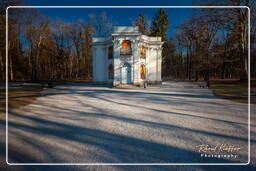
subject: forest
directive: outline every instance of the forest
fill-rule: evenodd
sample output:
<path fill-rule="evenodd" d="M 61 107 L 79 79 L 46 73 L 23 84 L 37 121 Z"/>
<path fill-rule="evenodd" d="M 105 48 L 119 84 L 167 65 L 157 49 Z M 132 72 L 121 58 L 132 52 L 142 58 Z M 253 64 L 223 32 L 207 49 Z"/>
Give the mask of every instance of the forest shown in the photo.
<path fill-rule="evenodd" d="M 214 79 L 234 79 L 247 80 L 248 76 L 248 73 L 251 72 L 251 78 L 255 78 L 255 37 L 255 6 L 254 1 L 235 1 L 229 1 L 233 3 L 221 4 L 224 5 L 234 5 L 238 6 L 243 5 L 250 7 L 251 16 L 250 29 L 250 37 L 247 37 L 249 33 L 248 16 L 248 8 L 210 9 L 200 9 L 190 18 L 185 21 L 178 27 L 174 38 L 169 40 L 164 44 L 169 48 L 163 48 L 167 50 L 163 54 L 164 61 L 163 64 L 164 68 L 163 70 L 164 76 L 174 76 L 174 78 L 193 80 L 197 80 L 201 78 L 205 80 Z M 250 38 L 251 49 L 250 54 L 251 70 L 249 71 L 248 64 L 248 54 L 249 38 Z"/>
<path fill-rule="evenodd" d="M 131 25 L 137 25 L 141 33 L 151 36 L 161 36 L 164 41 L 162 55 L 162 76 L 163 80 L 167 79 L 185 80 L 234 79 L 247 80 L 249 72 L 252 78 L 256 77 L 256 35 L 255 25 L 256 21 L 255 6 L 255 1 L 243 0 L 228 0 L 220 2 L 214 2 L 214 5 L 223 5 L 246 6 L 250 7 L 250 25 L 248 19 L 248 14 L 249 10 L 246 8 L 231 8 L 227 9 L 205 8 L 195 9 L 195 13 L 176 27 L 175 36 L 171 37 L 167 35 L 169 30 L 174 29 L 172 25 L 172 16 L 168 16 L 165 9 L 159 9 L 152 20 L 148 21 L 144 14 L 140 14 L 135 21 L 131 21 Z M 92 65 L 91 42 L 93 36 L 105 36 L 109 34 L 113 24 L 110 19 L 110 14 L 103 12 L 99 15 L 93 14 L 89 14 L 90 21 L 86 22 L 82 20 L 71 22 L 66 22 L 60 19 L 53 19 L 42 14 L 36 9 L 14 9 L 10 8 L 8 11 L 8 81 L 30 81 L 34 82 L 38 81 L 51 80 L 57 81 L 92 80 Z M 17 0 L 5 0 L 1 2 L 0 11 L 0 69 L 1 73 L 0 80 L 5 81 L 6 45 L 6 29 L 6 6 L 22 5 L 22 2 Z M 248 64 L 248 53 L 249 39 L 250 41 L 250 72 Z M 212 5 L 213 1 L 203 1 L 201 5 Z M 249 26 L 250 26 L 250 38 L 248 36 Z"/>

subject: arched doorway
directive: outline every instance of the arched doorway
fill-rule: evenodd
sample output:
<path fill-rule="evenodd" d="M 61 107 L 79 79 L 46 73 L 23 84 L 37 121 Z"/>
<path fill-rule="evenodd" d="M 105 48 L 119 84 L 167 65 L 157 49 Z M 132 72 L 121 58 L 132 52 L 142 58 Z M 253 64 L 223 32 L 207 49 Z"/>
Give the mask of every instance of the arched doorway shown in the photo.
<path fill-rule="evenodd" d="M 132 83 L 131 78 L 131 65 L 129 63 L 125 63 L 122 68 L 121 70 L 122 84 L 131 84 Z"/>

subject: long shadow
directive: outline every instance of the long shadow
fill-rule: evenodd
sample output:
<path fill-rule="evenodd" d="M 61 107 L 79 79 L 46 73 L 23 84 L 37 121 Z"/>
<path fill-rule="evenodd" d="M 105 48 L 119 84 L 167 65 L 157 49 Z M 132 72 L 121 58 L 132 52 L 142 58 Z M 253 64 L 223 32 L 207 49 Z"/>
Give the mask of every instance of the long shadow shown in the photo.
<path fill-rule="evenodd" d="M 77 128 L 72 126 L 67 129 L 71 129 L 67 135 L 66 130 L 54 132 L 50 129 L 39 129 L 18 124 L 18 128 L 35 133 L 40 133 L 42 136 L 53 135 L 57 137 L 55 138 L 70 139 L 74 141 L 78 141 L 89 145 L 93 144 L 93 145 L 108 151 L 112 154 L 122 162 L 144 162 L 146 161 L 133 161 L 129 159 L 136 157 L 131 154 L 142 155 L 141 160 L 145 159 L 149 162 L 177 162 L 185 160 L 184 163 L 189 161 L 194 162 L 231 162 L 221 159 L 203 160 L 197 156 L 201 154 L 178 148 L 150 142 L 110 133 L 103 131 L 96 130 L 84 128 L 78 128 L 85 134 L 83 137 L 79 136 L 79 138 L 75 135 L 79 134 L 76 132 Z M 192 168 L 202 170 L 216 170 L 216 168 L 220 169 L 231 170 L 252 170 L 256 168 L 252 166 L 243 167 L 235 166 L 192 166 L 194 167 L 186 166 L 115 166 L 109 170 L 111 170 L 114 168 L 119 168 L 118 170 L 152 170 L 179 170 L 180 168 L 183 170 L 191 170 Z M 12 149 L 16 151 L 9 151 L 11 159 L 8 160 L 19 163 L 26 162 L 48 162 L 46 161 L 34 160 L 29 157 L 25 153 L 20 154 L 16 148 L 10 147 Z M 30 168 L 34 170 L 88 170 L 87 167 L 81 167 L 73 166 L 75 167 L 59 166 L 29 166 L 24 168 L 20 170 L 26 170 Z M 108 166 L 103 167 L 97 167 L 99 170 L 103 169 L 104 170 L 108 168 Z M 65 162 L 63 161 L 50 161 L 53 162 Z M 125 146 L 129 146 L 131 148 L 125 148 Z M 160 161 L 155 159 L 164 159 Z M 42 149 L 40 150 L 44 151 L 47 149 Z M 153 151 L 153 155 L 147 155 L 152 153 Z M 94 167 L 90 167 L 89 171 Z M 39 142 L 32 142 L 32 144 Z"/>
<path fill-rule="evenodd" d="M 226 138 L 243 141 L 248 141 L 248 139 L 247 138 L 243 138 L 232 136 L 220 134 L 209 132 L 182 127 L 169 125 L 167 124 L 163 124 L 152 122 L 128 118 L 104 114 L 107 112 L 103 110 L 99 111 L 100 113 L 94 114 L 96 113 L 90 113 L 78 111 L 72 109 L 64 108 L 60 108 L 56 106 L 53 108 L 58 108 L 65 111 L 69 111 L 82 114 L 82 115 L 98 117 L 112 119 L 129 122 L 143 125 L 145 126 L 161 128 L 166 129 L 178 129 L 180 130 L 193 132 L 201 134 L 214 136 L 219 137 Z M 128 106 L 137 107 L 164 113 L 175 115 L 188 116 L 195 117 L 217 121 L 222 122 L 228 124 L 233 124 L 237 125 L 243 123 L 232 122 L 234 121 L 228 121 L 217 119 L 199 116 L 192 115 L 174 112 L 168 112 L 164 110 L 149 108 L 144 106 L 144 107 L 136 105 L 125 103 L 118 102 L 108 99 L 100 97 L 91 96 L 89 97 L 94 97 L 105 101 L 109 101 L 109 102 Z M 89 106 L 98 110 L 101 108 L 96 108 L 96 107 L 79 101 L 82 105 Z M 34 119 L 36 118 L 30 117 L 30 119 Z M 256 142 L 255 140 L 251 140 L 252 142 Z M 45 121 L 48 122 L 50 121 Z"/>
<path fill-rule="evenodd" d="M 234 136 L 221 134 L 210 132 L 183 127 L 170 125 L 168 124 L 159 123 L 148 121 L 134 119 L 122 117 L 100 113 L 94 114 L 96 113 L 92 113 L 78 112 L 73 110 L 67 109 L 67 110 L 78 113 L 81 115 L 85 116 L 89 116 L 103 118 L 112 119 L 130 123 L 142 125 L 144 126 L 158 128 L 170 130 L 177 130 L 181 131 L 190 132 L 201 134 L 203 135 L 216 137 L 228 139 L 237 140 L 245 142 L 249 141 L 248 140 L 247 138 L 243 138 Z M 61 123 L 54 122 L 47 120 L 37 118 L 29 116 L 25 116 L 12 112 L 11 111 L 11 115 L 13 115 L 19 117 L 28 119 L 32 121 L 38 122 L 42 124 L 44 124 L 53 125 L 61 127 L 69 128 L 69 126 L 70 125 L 65 125 L 65 126 Z M 74 126 L 70 126 L 72 129 L 72 130 L 77 127 Z M 255 140 L 251 140 L 251 142 L 256 143 L 256 141 Z M 15 123 L 9 123 L 11 125 Z"/>
<path fill-rule="evenodd" d="M 211 105 L 222 106 L 224 105 L 219 103 L 213 102 L 208 102 L 201 101 L 199 102 L 186 99 L 176 99 L 179 101 L 173 101 L 177 95 L 177 97 L 185 97 L 188 95 L 179 94 L 153 93 L 137 92 L 133 92 L 121 91 L 124 89 L 118 90 L 107 89 L 101 90 L 95 89 L 77 90 L 71 89 L 73 88 L 69 88 L 63 87 L 65 88 L 60 87 L 62 88 L 55 88 L 56 91 L 54 92 L 49 92 L 42 95 L 43 96 L 50 96 L 68 94 L 73 94 L 83 95 L 87 96 L 94 97 L 98 95 L 109 93 L 114 93 L 123 97 L 125 97 L 124 95 L 128 95 L 126 97 L 128 98 L 132 98 L 133 96 L 131 95 L 137 95 L 136 98 L 143 98 L 144 101 L 152 101 L 152 98 L 154 98 L 158 95 L 158 100 L 160 96 L 161 98 L 161 95 L 166 95 L 171 97 L 169 98 L 168 98 L 178 105 L 192 105 L 198 105 L 198 107 L 200 107 L 204 104 L 207 105 Z M 161 99 L 161 103 L 162 105 L 164 100 L 166 105 L 169 105 L 169 101 L 164 98 Z M 201 97 L 201 95 L 191 95 L 191 97 Z M 229 108 L 233 106 L 231 106 L 225 105 L 225 108 Z M 157 99 L 153 102 L 159 102 L 159 100 L 158 101 Z M 155 96 L 152 95 L 156 94 L 155 95 Z M 203 96 L 206 97 L 208 96 Z M 213 97 L 215 96 L 210 96 Z"/>
<path fill-rule="evenodd" d="M 163 92 L 165 93 L 161 93 L 161 91 L 157 92 L 158 93 L 152 92 L 147 92 L 147 90 L 143 92 L 139 91 L 135 92 L 136 91 L 128 91 L 125 89 L 112 89 L 108 87 L 105 88 L 107 89 L 95 89 L 98 88 L 92 89 L 80 90 L 76 90 L 71 88 L 63 87 L 58 87 L 60 88 L 55 88 L 56 92 L 50 92 L 43 95 L 41 96 L 48 96 L 66 94 L 75 94 L 93 96 L 96 94 L 105 94 L 112 93 L 117 94 L 123 97 L 127 96 L 127 97 L 131 98 L 133 94 L 134 95 L 137 95 L 138 98 L 144 98 L 144 101 L 148 99 L 144 97 L 150 97 L 151 102 L 152 101 L 152 97 L 157 97 L 168 96 L 173 100 L 178 97 L 183 98 L 181 99 L 176 99 L 180 101 L 176 104 L 193 104 L 193 105 L 197 104 L 201 106 L 202 104 L 213 105 L 223 105 L 223 104 L 215 102 L 209 101 L 201 101 L 199 102 L 191 100 L 185 99 L 187 98 L 198 99 L 202 98 L 215 99 L 219 99 L 219 98 L 212 95 L 205 94 L 204 92 L 198 93 L 200 92 L 195 92 L 195 94 L 186 94 L 187 92 L 183 94 L 169 93 Z M 227 105 L 225 105 L 225 108 L 231 108 Z M 140 88 L 136 89 L 134 90 L 144 90 Z M 164 100 L 162 97 L 161 101 L 162 104 Z M 168 101 L 166 101 L 166 104 L 168 104 Z M 181 91 L 179 90 L 179 92 L 183 92 Z M 165 90 L 168 91 L 168 89 Z M 157 100 L 154 101 L 157 102 Z"/>
<path fill-rule="evenodd" d="M 13 115 L 30 120 L 37 123 L 47 125 L 57 126 L 61 128 L 56 130 L 52 128 L 38 127 L 34 127 L 22 124 L 9 122 L 10 129 L 15 128 L 43 136 L 54 136 L 62 139 L 75 141 L 94 146 L 106 150 L 121 162 L 138 162 L 148 160 L 145 162 L 189 162 L 187 161 L 196 162 L 233 162 L 228 160 L 218 159 L 214 159 L 202 161 L 199 153 L 171 146 L 150 142 L 135 138 L 111 133 L 103 131 L 65 124 L 63 123 L 30 117 L 22 115 L 13 112 L 9 115 Z M 175 129 L 175 126 L 166 124 L 162 124 L 134 119 L 112 116 L 102 113 L 99 114 L 76 111 L 76 113 L 83 115 L 114 119 L 146 126 L 163 128 L 166 129 Z M 31 162 L 30 158 L 25 154 L 15 153 L 20 150 L 12 146 L 11 149 L 16 149 L 9 151 L 11 155 L 9 160 L 16 162 Z M 142 167 L 131 166 L 116 166 L 122 170 L 141 170 Z M 171 170 L 174 167 L 165 166 L 161 167 L 155 166 L 149 167 L 145 166 L 144 168 L 160 170 L 158 169 Z M 229 168 L 233 170 L 242 169 L 241 167 L 236 167 L 220 166 L 216 168 L 229 170 Z M 200 170 L 215 170 L 215 167 L 209 166 L 199 166 Z M 53 170 L 74 170 L 74 168 L 56 167 L 54 166 Z M 36 141 L 27 141 L 32 145 L 39 143 Z M 141 156 L 138 161 L 131 160 L 138 156 L 137 155 Z M 41 151 L 49 150 L 51 149 L 41 149 Z M 33 162 L 46 162 L 37 160 Z M 47 167 L 41 167 L 43 171 Z M 0 124 L 5 124 L 5 122 L 0 122 Z M 21 156 L 23 157 L 15 157 L 15 155 Z M 189 132 L 193 130 L 185 130 Z M 64 108 L 63 108 L 63 110 L 69 110 Z M 174 169 L 175 171 L 178 167 Z"/>
<path fill-rule="evenodd" d="M 41 95 L 42 97 L 49 96 L 59 95 L 70 94 L 77 94 L 82 95 L 95 96 L 95 94 L 100 94 L 113 93 L 121 95 L 124 97 L 124 95 L 128 95 L 128 97 L 131 97 L 131 95 L 139 95 L 138 99 L 139 97 L 144 98 L 146 101 L 147 99 L 152 101 L 154 97 L 158 96 L 158 99 L 162 96 L 169 96 L 172 101 L 175 97 L 188 98 L 197 98 L 195 99 L 201 98 L 216 99 L 217 97 L 210 95 L 205 95 L 204 93 L 200 93 L 196 92 L 196 94 L 188 94 L 162 93 L 149 92 L 143 91 L 145 92 L 138 91 L 140 92 L 130 91 L 126 91 L 126 89 L 111 89 L 111 86 L 107 86 L 101 85 L 103 86 L 94 86 L 94 89 L 78 90 L 72 89 L 72 87 L 60 87 L 59 87 L 51 89 L 56 91 L 52 92 L 45 93 Z M 185 99 L 177 99 L 179 100 L 178 104 L 186 104 L 190 103 L 203 105 L 201 104 L 207 104 L 220 105 L 219 103 L 213 102 L 206 102 L 202 101 L 198 102 Z M 92 85 L 88 84 L 79 84 L 76 86 L 75 84 L 73 87 L 89 87 Z M 37 97 L 33 95 L 29 96 L 30 95 L 26 96 L 20 96 L 20 98 L 29 97 Z M 101 90 L 103 89 L 95 89 L 99 87 L 103 87 L 107 89 Z M 161 102 L 162 104 L 164 100 L 162 97 Z M 157 99 L 156 98 L 155 102 L 159 101 Z M 146 98 L 144 97 L 150 97 L 150 99 Z M 141 88 L 139 89 L 135 89 L 137 90 L 141 90 Z M 168 101 L 166 101 L 166 104 L 168 104 Z M 225 106 L 226 108 L 229 106 Z M 179 101 L 182 100 L 183 102 Z"/>
<path fill-rule="evenodd" d="M 93 95 L 95 96 L 89 96 L 92 98 L 96 98 L 101 100 L 104 101 L 108 102 L 125 106 L 129 106 L 139 108 L 146 109 L 151 111 L 160 112 L 166 114 L 176 115 L 183 116 L 195 117 L 198 118 L 205 119 L 213 121 L 216 121 L 231 125 L 231 126 L 236 127 L 240 125 L 248 126 L 247 125 L 247 124 L 231 121 L 224 120 L 220 119 L 211 118 L 202 116 L 193 115 L 182 113 L 175 112 L 171 112 L 164 110 L 152 108 L 144 106 L 132 104 L 133 103 L 124 103 L 115 101 L 110 98 L 102 98 L 105 96 L 97 96 Z M 88 106 L 92 107 L 96 109 L 100 109 L 96 107 L 83 102 L 80 100 L 76 100 L 83 106 Z M 103 113 L 106 111 L 99 111 Z M 255 125 L 250 125 L 253 126 Z M 247 134 L 247 129 L 246 132 Z M 76 112 L 75 110 L 74 112 Z"/>
<path fill-rule="evenodd" d="M 207 117 L 194 115 L 182 113 L 175 112 L 171 112 L 164 110 L 156 109 L 144 106 L 132 104 L 130 103 L 125 103 L 119 102 L 112 100 L 109 98 L 104 98 L 101 96 L 96 96 L 98 97 L 93 96 L 89 96 L 92 97 L 97 98 L 101 100 L 117 104 L 125 106 L 129 106 L 139 108 L 141 108 L 154 111 L 157 112 L 159 112 L 169 114 L 184 116 L 187 116 L 192 117 L 205 119 L 215 121 L 222 122 L 228 124 L 236 124 L 243 125 L 247 126 L 248 124 L 241 123 L 237 122 L 224 120 L 220 119 L 211 118 Z M 88 105 L 84 103 L 83 103 L 83 105 Z M 253 126 L 255 125 L 250 125 Z"/>
<path fill-rule="evenodd" d="M 230 160 L 220 159 L 202 159 L 199 153 L 192 151 L 154 142 L 147 141 L 128 136 L 116 134 L 105 131 L 99 130 L 83 127 L 65 124 L 57 122 L 47 121 L 42 119 L 28 118 L 35 122 L 41 124 L 54 125 L 60 127 L 60 129 L 56 129 L 44 127 L 34 127 L 18 123 L 11 122 L 9 123 L 10 129 L 14 128 L 28 132 L 34 133 L 34 134 L 47 137 L 48 136 L 54 136 L 57 138 L 79 142 L 85 144 L 89 146 L 94 146 L 108 152 L 111 156 L 118 160 L 118 162 L 124 162 L 131 163 L 135 162 L 158 163 L 168 162 L 166 163 L 179 162 L 218 162 L 222 163 L 225 162 L 229 163 L 234 161 Z M 9 155 L 14 161 L 12 162 L 30 162 L 32 161 L 27 161 L 25 156 L 22 156 L 22 159 L 18 158 L 15 158 L 16 153 L 12 151 L 9 151 Z M 53 162 L 62 162 L 55 159 L 57 161 L 50 161 Z"/>
<path fill-rule="evenodd" d="M 96 87 L 100 87 L 109 88 L 107 89 L 101 90 L 103 89 L 78 90 L 70 89 L 70 87 L 62 87 L 52 88 L 52 90 L 56 90 L 56 92 L 51 92 L 41 95 L 42 96 L 48 96 L 55 95 L 68 94 L 72 93 L 73 94 L 80 94 L 84 91 L 88 92 L 92 91 L 91 93 L 87 93 L 85 94 L 89 95 L 96 92 L 99 93 L 111 93 L 131 95 L 151 95 L 170 96 L 184 97 L 201 98 L 205 98 L 216 99 L 217 97 L 210 95 L 205 95 L 204 93 L 190 94 L 182 94 L 170 93 L 166 93 L 158 92 L 160 93 L 153 92 L 149 92 L 143 91 L 145 92 L 131 91 L 124 91 L 127 89 L 115 89 L 110 87 L 112 86 L 94 86 L 96 89 Z M 86 85 L 82 86 L 80 85 L 76 87 L 90 87 L 90 85 Z M 21 96 L 24 97 L 32 97 L 30 96 Z M 141 89 L 134 89 L 137 90 L 143 90 Z M 63 92 L 58 92 L 61 91 Z"/>
<path fill-rule="evenodd" d="M 114 93 L 119 94 L 136 95 L 152 95 L 169 96 L 173 96 L 182 97 L 186 98 L 184 97 L 201 98 L 218 99 L 217 97 L 210 95 L 199 94 L 199 93 L 195 95 L 193 94 L 182 94 L 168 93 L 164 93 L 148 92 L 139 92 L 135 91 L 137 92 L 127 91 L 121 91 L 110 89 L 112 90 L 108 89 L 104 89 L 106 90 L 97 90 L 97 93 Z"/>
<path fill-rule="evenodd" d="M 58 109 L 69 111 L 73 113 L 76 113 L 82 116 L 86 116 L 102 118 L 110 119 L 115 120 L 137 124 L 149 127 L 159 128 L 163 129 L 172 130 L 179 130 L 188 132 L 192 132 L 209 136 L 211 136 L 229 139 L 237 140 L 247 142 L 248 140 L 247 138 L 243 138 L 234 136 L 221 134 L 210 132 L 205 131 L 201 130 L 197 130 L 189 128 L 171 125 L 169 124 L 160 123 L 149 121 L 135 119 L 124 117 L 122 115 L 122 117 L 115 115 L 111 115 L 107 114 L 108 112 L 99 108 L 97 108 L 94 106 L 87 104 L 84 103 L 83 105 L 86 105 L 95 108 L 100 113 L 94 113 L 77 111 L 72 109 L 56 107 L 56 108 L 60 108 Z M 36 120 L 37 119 L 32 117 L 26 116 L 22 116 L 32 120 Z M 251 142 L 256 142 L 256 140 L 251 139 Z M 46 120 L 45 123 L 50 122 Z M 17 117 L 17 113 L 12 115 L 16 115 Z M 173 113 L 171 114 L 175 114 L 177 113 Z"/>

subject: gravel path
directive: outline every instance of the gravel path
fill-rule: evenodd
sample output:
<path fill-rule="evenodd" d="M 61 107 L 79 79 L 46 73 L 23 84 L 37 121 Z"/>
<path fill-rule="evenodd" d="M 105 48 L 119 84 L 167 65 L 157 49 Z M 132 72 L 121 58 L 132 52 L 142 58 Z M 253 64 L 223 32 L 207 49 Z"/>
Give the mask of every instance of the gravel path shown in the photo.
<path fill-rule="evenodd" d="M 34 103 L 9 113 L 9 163 L 28 163 L 39 162 L 62 163 L 66 162 L 71 163 L 182 163 L 223 162 L 227 163 L 234 162 L 246 163 L 248 159 L 248 105 L 218 98 L 212 94 L 211 90 L 197 87 L 189 83 L 169 82 L 161 86 L 150 87 L 146 89 L 140 88 L 125 89 L 82 85 L 62 86 L 46 90 Z M 202 157 L 196 146 L 206 144 L 211 146 L 222 145 L 233 145 L 242 149 L 231 154 L 238 154 L 237 158 L 210 158 Z M 251 126 L 254 131 L 256 126 L 254 121 Z M 252 143 L 255 144 L 256 140 L 252 138 Z M 255 121 L 255 115 L 250 119 Z"/>

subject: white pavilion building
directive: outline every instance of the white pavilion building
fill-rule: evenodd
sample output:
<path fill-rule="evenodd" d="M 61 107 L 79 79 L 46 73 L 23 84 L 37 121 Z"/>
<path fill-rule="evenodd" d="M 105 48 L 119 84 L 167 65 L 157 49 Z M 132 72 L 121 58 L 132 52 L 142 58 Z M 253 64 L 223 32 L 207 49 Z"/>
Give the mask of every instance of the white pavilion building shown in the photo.
<path fill-rule="evenodd" d="M 101 37 L 93 38 L 92 42 L 93 58 L 93 81 L 103 83 L 111 83 L 115 86 L 122 84 L 130 84 L 141 85 L 146 81 L 149 83 L 161 83 L 161 67 L 162 59 L 161 55 L 162 47 L 163 42 L 161 41 L 161 37 L 151 37 L 141 34 L 137 26 L 114 26 L 113 31 L 110 37 Z"/>

